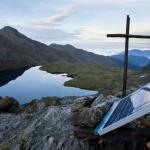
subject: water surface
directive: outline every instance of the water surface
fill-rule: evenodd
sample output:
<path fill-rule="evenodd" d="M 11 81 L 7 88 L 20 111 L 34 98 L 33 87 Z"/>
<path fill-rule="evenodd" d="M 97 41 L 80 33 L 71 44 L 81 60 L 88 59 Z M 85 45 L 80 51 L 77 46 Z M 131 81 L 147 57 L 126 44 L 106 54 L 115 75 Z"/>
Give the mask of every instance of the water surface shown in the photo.
<path fill-rule="evenodd" d="M 72 78 L 66 76 L 66 74 L 52 74 L 45 71 L 39 70 L 40 66 L 35 66 L 37 67 L 33 67 L 25 71 L 26 70 L 22 70 L 13 72 L 8 72 L 3 75 L 0 74 L 0 96 L 11 96 L 15 98 L 21 103 L 26 103 L 32 100 L 33 99 L 39 99 L 46 96 L 56 96 L 60 97 L 67 96 L 82 96 L 95 94 L 98 92 L 94 91 L 81 89 L 80 88 L 68 87 L 64 86 L 64 83 L 67 81 L 71 80 Z M 5 82 L 1 82 L 4 81 L 4 77 L 5 78 Z M 8 76 L 8 80 L 6 79 Z"/>

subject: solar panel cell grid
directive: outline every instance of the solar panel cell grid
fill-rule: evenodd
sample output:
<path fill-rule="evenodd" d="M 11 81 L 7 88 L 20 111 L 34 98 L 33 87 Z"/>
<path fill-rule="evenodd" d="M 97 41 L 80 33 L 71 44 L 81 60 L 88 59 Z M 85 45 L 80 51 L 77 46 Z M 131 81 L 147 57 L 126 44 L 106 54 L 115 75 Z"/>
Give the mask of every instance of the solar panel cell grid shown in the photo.
<path fill-rule="evenodd" d="M 113 105 L 107 113 L 102 121 L 96 129 L 95 131 L 102 135 L 130 122 L 150 112 L 150 83 L 145 86 L 134 92 L 128 96 L 121 100 L 113 104 Z"/>
<path fill-rule="evenodd" d="M 120 101 L 120 102 L 115 110 L 107 122 L 104 127 L 106 127 L 123 118 L 127 116 L 132 113 L 133 109 L 134 109 L 133 106 L 132 102 L 131 101 L 130 97 L 128 97 L 124 99 Z"/>

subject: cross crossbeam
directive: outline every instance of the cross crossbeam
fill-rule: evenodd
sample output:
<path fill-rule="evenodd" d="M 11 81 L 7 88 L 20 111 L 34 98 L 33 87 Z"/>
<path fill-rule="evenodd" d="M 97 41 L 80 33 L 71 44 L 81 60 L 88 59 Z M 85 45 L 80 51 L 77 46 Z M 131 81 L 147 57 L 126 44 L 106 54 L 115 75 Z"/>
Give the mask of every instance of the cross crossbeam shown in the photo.
<path fill-rule="evenodd" d="M 128 34 L 130 35 L 124 34 L 107 34 L 107 37 L 114 37 L 127 38 L 125 37 L 132 38 L 139 38 L 150 39 L 150 36 L 146 35 L 136 35 Z"/>
<path fill-rule="evenodd" d="M 130 26 L 130 19 L 129 15 L 127 15 L 126 26 L 126 34 L 107 34 L 107 37 L 111 37 L 114 38 L 118 37 L 121 38 L 125 38 L 125 47 L 124 62 L 124 69 L 123 80 L 123 84 L 122 97 L 126 96 L 127 80 L 128 63 L 128 57 L 129 43 L 129 39 L 132 38 L 148 39 L 150 39 L 150 36 L 148 35 L 137 35 L 129 34 Z"/>

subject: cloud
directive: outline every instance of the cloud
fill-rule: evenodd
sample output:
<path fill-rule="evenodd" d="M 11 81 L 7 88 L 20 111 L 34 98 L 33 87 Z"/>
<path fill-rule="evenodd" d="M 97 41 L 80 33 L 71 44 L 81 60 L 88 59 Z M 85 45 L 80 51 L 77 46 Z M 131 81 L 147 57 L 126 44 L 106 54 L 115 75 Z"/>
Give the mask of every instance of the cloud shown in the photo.
<path fill-rule="evenodd" d="M 62 22 L 67 18 L 71 16 L 76 12 L 77 12 L 78 8 L 76 5 L 69 5 L 65 7 L 58 13 L 46 18 L 47 19 L 40 20 L 39 22 L 35 22 L 31 24 L 36 25 L 40 27 L 40 26 L 44 27 L 43 26 L 47 27 L 54 26 L 59 26 L 61 22 Z"/>
<path fill-rule="evenodd" d="M 126 14 L 130 14 L 131 20 L 131 30 L 130 30 L 132 34 L 150 34 L 149 26 L 150 26 L 149 14 L 150 12 L 149 6 L 150 2 L 149 0 L 68 0 L 22 0 L 24 1 L 16 0 L 1 0 L 0 3 L 1 8 L 0 11 L 1 15 L 0 22 L 0 27 L 7 25 L 13 26 L 21 31 L 21 32 L 34 39 L 48 44 L 53 42 L 60 43 L 70 43 L 86 49 L 93 49 L 94 52 L 101 53 L 100 49 L 104 49 L 104 51 L 115 49 L 115 50 L 124 49 L 124 39 L 116 38 L 106 38 L 106 33 L 125 33 L 125 28 Z M 137 43 L 143 44 L 143 46 L 145 42 L 145 47 L 150 47 L 150 45 L 146 44 L 147 40 L 142 40 L 132 39 L 130 43 L 131 46 L 140 47 Z M 116 44 L 117 42 L 122 44 Z M 136 45 L 133 44 L 136 43 Z"/>
<path fill-rule="evenodd" d="M 45 43 L 49 45 L 51 43 L 70 43 L 70 42 L 75 40 L 75 42 L 78 38 L 78 35 L 81 33 L 78 31 L 68 30 L 61 28 L 52 28 L 54 27 L 48 28 L 34 28 L 22 26 L 21 27 L 19 26 L 13 26 L 15 27 L 22 33 L 31 38 L 32 39 Z"/>

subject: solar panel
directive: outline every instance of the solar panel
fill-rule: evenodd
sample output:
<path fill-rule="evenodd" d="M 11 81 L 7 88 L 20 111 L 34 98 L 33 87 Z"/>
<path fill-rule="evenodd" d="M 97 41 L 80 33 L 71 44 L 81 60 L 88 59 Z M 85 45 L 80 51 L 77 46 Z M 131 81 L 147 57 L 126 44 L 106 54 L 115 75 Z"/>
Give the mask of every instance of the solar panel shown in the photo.
<path fill-rule="evenodd" d="M 101 135 L 103 135 L 126 124 L 136 119 L 145 115 L 150 112 L 150 83 L 141 88 L 131 94 L 120 100 L 113 103 L 113 104 L 109 110 L 106 114 L 101 122 L 97 127 L 95 130 L 95 131 Z"/>

